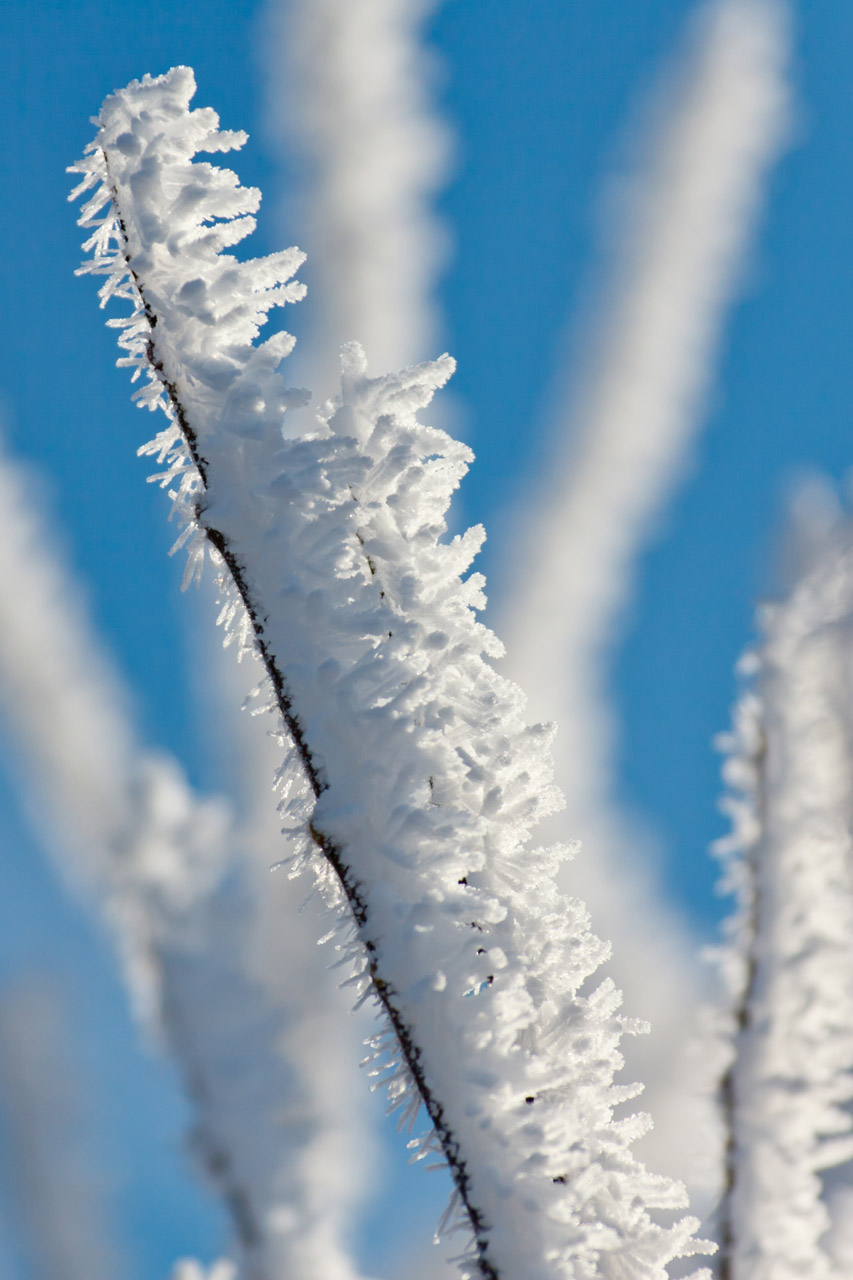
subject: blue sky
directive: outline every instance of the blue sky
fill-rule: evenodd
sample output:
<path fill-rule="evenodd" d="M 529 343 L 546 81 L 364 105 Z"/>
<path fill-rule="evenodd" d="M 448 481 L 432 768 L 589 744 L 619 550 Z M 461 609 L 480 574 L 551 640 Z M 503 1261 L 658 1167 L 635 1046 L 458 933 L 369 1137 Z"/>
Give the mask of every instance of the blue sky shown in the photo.
<path fill-rule="evenodd" d="M 804 470 L 819 469 L 840 480 L 850 467 L 853 367 L 848 350 L 853 308 L 852 78 L 853 10 L 838 0 L 796 6 L 794 74 L 797 108 L 791 143 L 770 181 L 760 234 L 725 335 L 707 417 L 691 468 L 640 563 L 635 595 L 615 662 L 612 691 L 623 727 L 619 787 L 661 835 L 667 885 L 700 934 L 708 934 L 719 912 L 706 845 L 723 827 L 716 810 L 719 763 L 709 743 L 725 725 L 734 693 L 733 664 L 750 637 L 754 604 L 775 590 L 777 542 L 789 485 Z M 82 0 L 36 5 L 7 0 L 4 17 L 8 56 L 0 93 L 5 124 L 0 396 L 6 440 L 19 456 L 38 465 L 42 488 L 100 628 L 134 692 L 136 716 L 145 738 L 178 754 L 197 783 L 219 782 L 187 674 L 192 646 L 160 492 L 144 483 L 146 467 L 134 454 L 146 435 L 88 280 L 74 279 L 81 236 L 68 205 L 66 169 L 91 136 L 90 118 L 107 92 L 134 77 L 184 61 L 196 67 L 199 103 L 214 105 L 226 127 L 244 127 L 252 138 L 234 166 L 272 198 L 288 184 L 264 141 L 259 6 L 230 0 L 157 0 L 133 12 Z M 551 389 L 564 364 L 567 328 L 578 322 L 598 260 L 605 183 L 621 157 L 630 121 L 662 61 L 672 53 L 692 6 L 681 0 L 516 4 L 503 0 L 447 0 L 427 27 L 437 60 L 435 96 L 456 137 L 452 174 L 438 202 L 453 248 L 439 291 L 447 347 L 459 361 L 453 389 L 457 427 L 478 455 L 460 498 L 460 520 L 484 522 L 490 537 L 481 565 L 499 594 L 502 564 L 517 534 L 517 513 L 547 465 L 546 432 Z M 117 1182 L 137 1280 L 162 1275 L 192 1220 L 190 1247 L 216 1228 L 165 1152 L 180 1124 L 180 1106 L 149 1064 L 138 1056 L 104 946 L 92 936 L 83 910 L 66 902 L 41 863 L 22 808 L 9 783 L 0 793 L 6 885 L 0 976 L 33 963 L 64 971 L 74 1018 L 85 1028 L 82 1071 L 98 1070 L 102 1096 L 133 1096 L 132 1119 L 101 1106 L 99 1152 Z M 255 252 L 277 248 L 262 214 Z M 287 323 L 299 334 L 296 308 Z"/>

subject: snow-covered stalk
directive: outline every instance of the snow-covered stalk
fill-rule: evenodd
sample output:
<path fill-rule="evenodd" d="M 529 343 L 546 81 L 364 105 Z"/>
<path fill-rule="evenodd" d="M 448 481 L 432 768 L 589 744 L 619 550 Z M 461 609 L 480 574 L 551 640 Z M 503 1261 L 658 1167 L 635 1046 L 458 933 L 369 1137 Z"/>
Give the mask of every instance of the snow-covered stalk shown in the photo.
<path fill-rule="evenodd" d="M 225 918 L 209 934 L 219 943 L 209 976 L 211 996 L 216 999 L 216 966 L 236 950 L 241 975 L 270 1013 L 273 1057 L 267 1056 L 260 1038 L 242 1033 L 233 1014 L 242 1004 L 238 990 L 225 1007 L 231 1014 L 219 1020 L 215 1060 L 233 1064 L 227 1079 L 237 1087 L 233 1097 L 209 1098 L 211 1114 L 227 1116 L 228 1148 L 252 1159 L 252 1203 L 268 1207 L 261 1217 L 266 1271 L 270 1277 L 286 1276 L 290 1280 L 356 1280 L 358 1269 L 347 1248 L 359 1206 L 371 1192 L 373 1152 L 359 1062 L 364 1029 L 360 1020 L 348 1017 L 352 997 L 340 987 L 333 949 L 318 946 L 320 902 L 306 903 L 305 885 L 280 873 L 270 876 L 270 862 L 281 856 L 281 829 L 272 794 L 272 781 L 282 752 L 262 731 L 265 723 L 242 715 L 231 745 L 244 774 L 228 784 L 239 811 L 234 835 L 240 858 L 241 891 L 224 902 Z M 246 690 L 243 685 L 235 702 L 235 721 Z M 242 1112 L 233 1104 L 242 1096 L 245 1100 Z M 249 769 L 257 770 L 251 784 L 246 775 Z"/>
<path fill-rule="evenodd" d="M 721 1123 L 720 1176 L 720 1202 L 717 1220 L 720 1254 L 718 1262 L 720 1280 L 733 1280 L 733 1197 L 739 1159 L 736 1134 L 736 1055 L 748 1025 L 757 976 L 755 946 L 758 918 L 758 857 L 764 820 L 764 733 L 761 705 L 754 692 L 747 690 L 734 709 L 732 731 L 718 736 L 717 745 L 726 753 L 722 776 L 727 789 L 719 805 L 731 820 L 731 833 L 716 842 L 712 851 L 725 868 L 718 891 L 734 896 L 735 908 L 722 927 L 723 944 L 710 953 L 720 972 L 728 1004 L 705 1009 L 705 1043 L 709 1082 L 716 1091 Z M 748 654 L 740 669 L 754 673 L 754 657 Z"/>
<path fill-rule="evenodd" d="M 0 495 L 5 535 L 0 544 L 0 702 L 7 731 L 14 740 L 23 789 L 46 842 L 65 873 L 96 902 L 111 928 L 122 957 L 137 1013 L 176 1064 L 193 1104 L 195 1148 L 232 1218 L 242 1276 L 265 1280 L 285 1274 L 292 1280 L 354 1280 L 358 1273 L 344 1246 L 351 1196 L 326 1194 L 346 1185 L 337 1166 L 357 1140 L 347 1106 L 350 1075 L 340 1057 L 354 1046 L 355 1036 L 341 1025 L 331 1054 L 323 1037 L 323 1011 L 344 1007 L 309 920 L 294 913 L 283 955 L 313 983 L 310 997 L 290 980 L 254 972 L 251 953 L 259 914 L 251 853 L 267 867 L 274 854 L 254 848 L 249 833 L 235 827 L 222 800 L 194 795 L 176 762 L 143 747 L 133 728 L 125 693 L 80 602 L 81 591 L 54 546 L 33 499 L 31 477 L 0 455 Z M 317 1166 L 313 1180 L 305 1176 L 305 1165 Z M 318 1093 L 318 1073 L 328 1096 Z"/>
<path fill-rule="evenodd" d="M 282 169 L 296 179 L 279 187 L 273 211 L 266 198 L 267 235 L 289 226 L 311 258 L 312 278 L 309 296 L 299 309 L 300 341 L 289 365 L 322 402 L 338 390 L 341 342 L 356 333 L 379 368 L 399 368 L 434 348 L 437 323 L 434 289 L 443 257 L 443 231 L 432 205 L 445 170 L 446 128 L 434 109 L 431 54 L 425 47 L 424 31 L 437 0 L 267 0 L 263 17 L 263 102 L 266 138 Z M 339 1111 L 348 1110 L 349 1125 L 329 1129 L 337 1149 L 328 1158 L 303 1160 L 303 1179 L 329 1202 L 353 1213 L 354 1192 L 370 1188 L 368 1122 L 375 1114 L 356 1066 L 357 1055 L 339 1042 L 370 1034 L 371 1012 L 337 1022 L 330 1006 L 320 1003 L 313 1020 L 313 1035 L 303 1024 L 311 1018 L 308 999 L 302 1013 L 302 1032 L 291 1037 L 291 1062 L 303 1064 L 319 1098 L 335 1096 Z M 258 679 L 255 662 L 235 663 L 205 631 L 196 638 L 207 646 L 221 714 L 227 725 L 228 773 L 241 805 L 241 829 L 258 852 L 258 875 L 278 843 L 280 822 L 270 801 L 270 780 L 281 763 L 281 746 L 241 712 L 240 705 Z M 282 916 L 293 914 L 292 896 L 304 893 L 300 883 L 278 874 L 257 896 L 258 914 L 254 960 L 259 976 L 289 973 L 311 961 L 294 956 L 293 931 L 281 927 Z M 432 1272 L 437 1264 L 429 1232 L 423 1237 Z M 290 413 L 286 423 L 292 435 L 300 430 L 300 415 Z M 303 913 L 299 933 L 318 926 Z M 411 1243 L 406 1244 L 406 1268 L 414 1266 Z"/>
<path fill-rule="evenodd" d="M 734 300 L 768 174 L 780 149 L 789 104 L 787 7 L 773 0 L 713 0 L 692 17 L 687 46 L 659 78 L 638 161 L 620 180 L 620 219 L 607 244 L 606 287 L 598 291 L 582 365 L 570 366 L 557 404 L 546 480 L 531 493 L 521 513 L 531 532 L 519 550 L 501 614 L 510 674 L 528 691 L 534 713 L 553 715 L 561 725 L 555 751 L 558 781 L 568 797 L 563 823 L 583 839 L 583 855 L 564 871 L 564 883 L 586 899 L 604 935 L 622 940 L 610 969 L 632 1007 L 651 1021 L 655 1034 L 631 1045 L 628 1060 L 644 1080 L 655 1129 L 643 1145 L 659 1162 L 688 1176 L 697 1157 L 688 1136 L 696 1130 L 690 1084 L 681 1052 L 702 988 L 692 940 L 655 879 L 636 818 L 620 812 L 614 744 L 619 722 L 611 702 L 609 660 L 635 586 L 638 563 L 682 474 L 693 442 L 704 424 L 705 401 L 725 320 Z"/>
<path fill-rule="evenodd" d="M 87 157 L 76 166 L 90 195 L 80 220 L 93 230 L 86 270 L 106 275 L 101 299 L 125 298 L 132 312 L 120 321 L 123 363 L 148 377 L 138 402 L 165 411 L 169 424 L 144 451 L 158 455 L 190 548 L 190 578 L 208 554 L 221 571 L 224 622 L 240 644 L 256 648 L 287 744 L 282 809 L 302 852 L 350 929 L 355 992 L 378 1001 L 387 1023 L 374 1048 L 392 1099 L 412 1121 L 422 1101 L 434 1127 L 421 1148 L 446 1160 L 455 1183 L 458 1215 L 474 1236 L 464 1263 L 466 1274 L 505 1280 L 606 1276 L 663 1277 L 668 1260 L 697 1251 L 692 1218 L 662 1227 L 649 1211 L 683 1206 L 681 1187 L 646 1171 L 630 1150 L 646 1118 L 613 1119 L 613 1109 L 637 1090 L 613 1084 L 625 1024 L 613 984 L 585 985 L 605 955 L 581 903 L 560 896 L 552 879 L 562 854 L 530 847 L 529 829 L 556 804 L 548 757 L 549 728 L 524 725 L 522 695 L 489 665 L 501 646 L 473 614 L 483 601 L 479 574 L 462 579 L 483 537 L 478 529 L 446 542 L 444 512 L 471 455 L 467 449 L 416 418 L 454 368 L 449 358 L 370 379 L 360 347 L 350 343 L 344 354 L 341 398 L 314 434 L 283 439 L 282 414 L 295 401 L 276 368 L 293 343 L 283 332 L 253 345 L 268 310 L 302 295 L 289 278 L 302 259 L 296 249 L 241 263 L 225 251 L 251 231 L 260 193 L 240 188 L 235 175 L 192 158 L 240 145 L 245 135 L 219 132 L 215 112 L 187 109 L 195 87 L 191 71 L 178 67 L 158 80 L 147 77 L 106 99 Z"/>
<path fill-rule="evenodd" d="M 853 1159 L 853 875 L 853 685 L 849 651 L 853 632 L 853 536 L 841 523 L 829 533 L 813 564 L 781 604 L 761 611 L 761 643 L 746 665 L 751 685 L 736 708 L 733 732 L 722 741 L 729 754 L 725 770 L 733 833 L 717 847 L 725 868 L 724 887 L 737 895 L 737 908 L 728 926 L 729 940 L 721 954 L 730 997 L 728 1063 L 722 1082 L 721 1102 L 727 1133 L 725 1184 L 721 1218 L 721 1280 L 825 1280 L 843 1275 L 826 1245 L 831 1220 L 823 1194 L 822 1171 Z"/>
<path fill-rule="evenodd" d="M 0 999 L 0 1122 L 3 1137 L 0 1160 L 0 1180 L 11 1203 L 15 1236 L 30 1264 L 26 1271 L 45 1280 L 114 1280 L 123 1270 L 112 1240 L 105 1211 L 104 1195 L 85 1140 L 85 1110 L 82 1083 L 68 1060 L 68 1027 L 62 1013 L 63 992 L 41 979 L 31 979 L 5 988 Z"/>
<path fill-rule="evenodd" d="M 284 201 L 288 225 L 297 227 L 312 268 L 311 294 L 300 318 L 303 328 L 297 355 L 299 375 L 324 398 L 337 386 L 340 345 L 355 334 L 380 368 L 397 368 L 411 363 L 432 346 L 437 326 L 432 288 L 444 255 L 444 236 L 431 203 L 446 170 L 446 129 L 430 104 L 431 61 L 421 36 L 436 0 L 268 0 L 264 48 L 267 128 L 273 145 L 297 172 L 296 197 Z"/>

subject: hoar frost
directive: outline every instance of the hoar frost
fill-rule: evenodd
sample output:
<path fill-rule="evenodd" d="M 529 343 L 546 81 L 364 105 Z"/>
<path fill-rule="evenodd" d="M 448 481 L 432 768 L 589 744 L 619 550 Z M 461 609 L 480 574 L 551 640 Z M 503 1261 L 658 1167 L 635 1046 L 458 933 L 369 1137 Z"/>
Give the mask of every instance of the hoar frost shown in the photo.
<path fill-rule="evenodd" d="M 827 1171 L 847 1165 L 845 1183 L 853 1166 L 853 945 L 853 880 L 850 633 L 853 614 L 853 541 L 849 527 L 842 522 L 818 536 L 811 563 L 781 604 L 761 610 L 761 643 L 741 669 L 750 682 L 735 712 L 733 731 L 720 744 L 727 750 L 725 807 L 732 817 L 732 834 L 717 847 L 725 868 L 724 888 L 736 894 L 737 908 L 728 925 L 728 943 L 720 956 L 731 1008 L 720 1029 L 719 1044 L 728 1064 L 721 1091 L 727 1139 L 726 1194 L 723 1201 L 722 1244 L 728 1280 L 833 1280 L 849 1274 L 849 1259 L 832 1257 L 831 1175 Z"/>
<path fill-rule="evenodd" d="M 142 452 L 157 455 L 189 548 L 190 578 L 208 554 L 219 570 L 227 635 L 258 652 L 267 673 L 264 697 L 279 714 L 287 758 L 281 774 L 282 810 L 299 867 L 310 865 L 340 914 L 339 943 L 353 962 L 356 995 L 377 999 L 386 1024 L 372 1048 L 391 1100 L 410 1124 L 423 1101 L 434 1127 L 420 1148 L 446 1159 L 457 1189 L 448 1223 L 469 1227 L 473 1238 L 461 1261 L 464 1275 L 518 1280 L 664 1277 L 669 1260 L 700 1251 L 692 1218 L 662 1227 L 649 1212 L 683 1207 L 683 1188 L 644 1169 L 630 1149 L 649 1122 L 642 1115 L 614 1120 L 612 1108 L 636 1095 L 639 1087 L 614 1085 L 625 1022 L 612 984 L 586 985 L 608 950 L 592 935 L 584 906 L 559 894 L 552 877 L 563 854 L 530 846 L 531 828 L 556 805 L 546 727 L 525 725 L 523 696 L 489 664 L 502 647 L 474 613 L 483 603 L 481 576 L 467 573 L 483 531 L 446 539 L 445 513 L 471 451 L 417 418 L 454 369 L 449 356 L 382 377 L 370 377 L 358 344 L 344 348 L 341 396 L 319 416 L 314 432 L 292 439 L 282 435 L 285 410 L 305 397 L 287 388 L 277 366 L 293 345 L 285 333 L 254 343 L 270 308 L 299 299 L 303 290 L 290 279 L 303 257 L 296 249 L 241 263 L 226 251 L 252 230 L 260 193 L 240 187 L 236 175 L 193 157 L 240 146 L 246 135 L 219 131 L 215 112 L 189 109 L 195 81 L 186 67 L 159 78 L 146 77 L 106 99 L 80 172 L 91 258 L 82 270 L 105 275 L 102 304 L 114 296 L 131 302 L 131 314 L 117 320 L 124 363 L 147 378 L 137 400 L 167 413 L 168 425 Z"/>

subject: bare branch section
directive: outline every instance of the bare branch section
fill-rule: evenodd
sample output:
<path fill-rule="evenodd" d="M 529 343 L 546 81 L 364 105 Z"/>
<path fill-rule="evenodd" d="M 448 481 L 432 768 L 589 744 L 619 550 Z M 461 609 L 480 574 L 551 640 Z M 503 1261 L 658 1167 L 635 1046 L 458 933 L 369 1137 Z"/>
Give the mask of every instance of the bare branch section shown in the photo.
<path fill-rule="evenodd" d="M 762 612 L 762 642 L 748 664 L 752 684 L 737 707 L 733 732 L 726 739 L 727 807 L 733 818 L 733 833 L 720 847 L 726 869 L 725 888 L 738 894 L 738 908 L 729 924 L 729 946 L 722 954 L 732 1000 L 727 1068 L 721 1094 L 727 1142 L 722 1225 L 722 1280 L 829 1280 L 849 1273 L 849 1267 L 837 1264 L 828 1245 L 831 1220 L 825 1193 L 826 1170 L 853 1162 L 853 1072 L 853 843 L 849 824 L 853 805 L 853 692 L 849 659 L 853 606 L 853 537 L 841 521 L 822 537 L 809 567 L 783 602 Z"/>
<path fill-rule="evenodd" d="M 240 188 L 235 175 L 192 158 L 241 145 L 244 135 L 220 132 L 212 110 L 188 110 L 195 85 L 190 70 L 178 67 L 160 79 L 145 78 L 106 99 L 96 139 L 77 169 L 91 195 L 80 220 L 93 229 L 87 270 L 106 275 L 101 299 L 125 298 L 133 310 L 119 325 L 125 364 L 148 377 L 139 403 L 166 411 L 169 426 L 143 451 L 159 455 L 190 550 L 189 578 L 208 553 L 221 570 L 224 624 L 239 643 L 260 653 L 288 755 L 282 775 L 282 813 L 302 848 L 295 867 L 311 866 L 349 926 L 356 992 L 377 999 L 387 1021 L 374 1050 L 392 1102 L 411 1124 L 422 1101 L 434 1126 L 420 1148 L 446 1159 L 456 1185 L 456 1224 L 470 1229 L 473 1238 L 461 1261 L 464 1274 L 490 1280 L 664 1277 L 669 1260 L 699 1251 L 692 1218 L 661 1226 L 651 1211 L 683 1208 L 683 1188 L 646 1171 L 630 1151 L 647 1118 L 614 1119 L 612 1110 L 639 1090 L 613 1084 L 625 1024 L 613 984 L 587 985 L 608 949 L 592 935 L 584 905 L 560 895 L 553 879 L 562 854 L 530 847 L 530 828 L 555 806 L 547 727 L 524 724 L 522 695 L 489 664 L 502 648 L 473 612 L 482 605 L 482 578 L 465 574 L 483 536 L 480 529 L 446 541 L 445 511 L 470 458 L 469 450 L 416 417 L 454 369 L 449 358 L 371 379 L 359 346 L 344 350 L 342 395 L 310 436 L 284 440 L 281 416 L 301 395 L 288 390 L 276 368 L 293 344 L 285 333 L 254 342 L 270 308 L 302 296 L 290 277 L 303 258 L 296 249 L 241 263 L 225 251 L 251 231 L 260 193 Z"/>

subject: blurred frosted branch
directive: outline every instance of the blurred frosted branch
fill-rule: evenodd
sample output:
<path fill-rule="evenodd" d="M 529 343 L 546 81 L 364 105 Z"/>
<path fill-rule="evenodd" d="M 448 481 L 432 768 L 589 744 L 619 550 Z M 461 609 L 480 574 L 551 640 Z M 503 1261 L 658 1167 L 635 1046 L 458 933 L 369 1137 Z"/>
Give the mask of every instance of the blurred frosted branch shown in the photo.
<path fill-rule="evenodd" d="M 264 55 L 268 133 L 286 164 L 294 167 L 296 196 L 281 224 L 299 230 L 299 240 L 307 252 L 309 292 L 302 319 L 306 327 L 293 362 L 298 374 L 324 398 L 338 386 L 340 345 L 355 337 L 379 368 L 398 368 L 422 359 L 434 346 L 438 324 L 432 293 L 445 252 L 444 233 L 430 204 L 447 171 L 448 133 L 432 107 L 431 90 L 435 70 L 421 34 L 437 0 L 272 0 L 266 14 Z"/>
<path fill-rule="evenodd" d="M 45 979 L 30 979 L 0 992 L 0 1124 L 2 1128 L 2 1181 L 14 1214 L 14 1231 L 37 1280 L 115 1280 L 120 1273 L 96 1171 L 85 1139 L 86 1119 L 81 1084 L 69 1059 L 69 1036 L 61 1008 L 61 993 Z"/>
<path fill-rule="evenodd" d="M 0 703 L 18 754 L 19 771 L 35 820 L 66 875 L 100 906 L 121 952 L 135 1007 L 150 1032 L 173 1057 L 195 1108 L 195 1146 L 231 1217 L 245 1276 L 266 1280 L 285 1269 L 294 1280 L 313 1280 L 319 1270 L 333 1280 L 350 1280 L 358 1274 L 341 1239 L 347 1225 L 341 1150 L 356 1162 L 344 1080 L 335 1079 L 336 1057 L 317 1065 L 317 1023 L 325 1003 L 341 1003 L 310 924 L 297 918 L 290 929 L 287 957 L 292 970 L 302 968 L 304 981 L 261 979 L 252 953 L 269 885 L 260 883 L 259 858 L 267 881 L 273 851 L 256 847 L 248 830 L 237 830 L 223 800 L 195 796 L 175 761 L 142 747 L 132 726 L 124 691 L 81 604 L 79 588 L 52 543 L 23 470 L 0 456 L 0 503 L 5 517 L 0 546 Z M 329 1088 L 329 1098 L 319 1098 L 318 1074 Z M 334 1201 L 324 1178 L 343 1193 Z"/>
<path fill-rule="evenodd" d="M 721 1093 L 727 1137 L 725 1195 L 722 1208 L 722 1280 L 815 1280 L 849 1275 L 850 1256 L 832 1256 L 843 1244 L 843 1222 L 830 1238 L 832 1221 L 823 1188 L 824 1170 L 853 1162 L 853 843 L 850 827 L 853 799 L 853 524 L 838 518 L 818 526 L 811 518 L 800 539 L 801 573 L 786 599 L 760 612 L 761 639 L 743 667 L 750 685 L 736 708 L 734 730 L 722 743 L 729 753 L 725 770 L 733 834 L 717 847 L 725 867 L 725 888 L 737 895 L 738 907 L 727 928 L 728 945 L 720 954 L 732 1004 L 723 1042 L 727 1060 Z"/>
<path fill-rule="evenodd" d="M 608 687 L 608 663 L 632 592 L 638 561 L 685 466 L 691 442 L 701 427 L 723 323 L 734 298 L 770 167 L 779 152 L 789 114 L 787 8 L 773 0 L 718 0 L 701 8 L 686 50 L 658 87 L 644 147 L 629 181 L 623 181 L 619 220 L 611 234 L 609 278 L 570 390 L 555 413 L 554 444 L 546 480 L 530 501 L 529 531 L 517 558 L 514 584 L 506 597 L 501 628 L 508 641 L 510 671 L 529 692 L 533 714 L 558 719 L 557 776 L 568 797 L 564 829 L 583 839 L 584 851 L 565 873 L 564 883 L 587 898 L 604 935 L 620 941 L 612 969 L 632 1006 L 652 1021 L 654 1035 L 628 1049 L 628 1060 L 648 1085 L 647 1102 L 657 1125 L 646 1146 L 656 1162 L 689 1178 L 694 1153 L 685 1135 L 695 1131 L 682 1048 L 699 990 L 693 944 L 641 858 L 649 839 L 638 820 L 620 817 L 613 763 L 614 711 Z"/>

